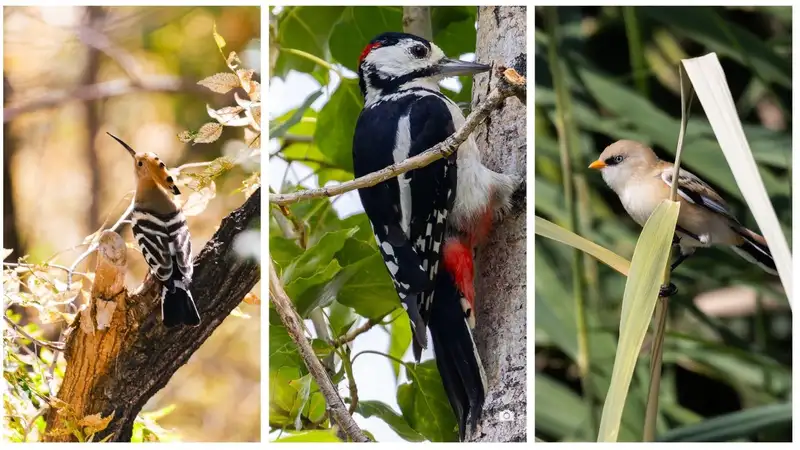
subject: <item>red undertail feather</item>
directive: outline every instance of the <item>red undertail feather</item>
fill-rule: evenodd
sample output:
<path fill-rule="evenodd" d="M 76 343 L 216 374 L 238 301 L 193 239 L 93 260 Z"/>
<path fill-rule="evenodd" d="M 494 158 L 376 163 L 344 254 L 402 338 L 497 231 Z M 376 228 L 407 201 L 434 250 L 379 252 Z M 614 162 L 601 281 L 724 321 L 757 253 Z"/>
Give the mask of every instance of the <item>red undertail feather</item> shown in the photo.
<path fill-rule="evenodd" d="M 459 290 L 469 302 L 470 307 L 474 310 L 474 299 L 475 295 L 473 281 L 474 276 L 473 267 L 473 257 L 471 247 L 466 245 L 457 238 L 451 238 L 446 240 L 443 253 L 443 258 L 445 267 L 452 276 Z"/>

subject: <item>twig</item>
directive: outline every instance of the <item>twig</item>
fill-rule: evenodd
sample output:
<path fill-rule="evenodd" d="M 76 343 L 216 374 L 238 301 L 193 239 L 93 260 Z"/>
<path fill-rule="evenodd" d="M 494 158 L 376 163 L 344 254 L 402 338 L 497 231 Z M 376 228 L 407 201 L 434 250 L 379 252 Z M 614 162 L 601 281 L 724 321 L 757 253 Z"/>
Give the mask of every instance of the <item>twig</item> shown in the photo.
<path fill-rule="evenodd" d="M 353 341 L 357 337 L 362 334 L 368 331 L 380 323 L 380 320 L 369 319 L 369 320 L 359 327 L 340 337 L 334 340 L 330 343 L 335 347 L 340 347 L 343 345 Z"/>
<path fill-rule="evenodd" d="M 341 352 L 340 357 L 342 360 L 342 365 L 348 380 L 348 386 L 350 397 L 350 405 L 347 412 L 352 416 L 357 410 L 359 398 L 358 397 L 358 391 L 352 367 L 352 362 L 350 358 L 350 354 L 351 352 L 349 348 L 338 349 Z"/>
<path fill-rule="evenodd" d="M 54 352 L 58 352 L 62 350 L 63 343 L 57 342 L 46 342 L 33 337 L 25 331 L 22 327 L 6 316 L 4 316 L 5 321 L 10 325 L 20 334 L 29 340 L 33 342 Z"/>
<path fill-rule="evenodd" d="M 27 442 L 27 438 L 35 423 L 38 418 L 43 416 L 49 409 L 49 404 L 45 403 L 38 411 L 29 422 L 26 426 L 23 432 L 23 442 Z"/>
<path fill-rule="evenodd" d="M 68 272 L 71 270 L 68 267 L 60 265 L 48 263 L 44 263 L 40 265 L 35 264 L 19 263 L 3 262 L 3 266 L 23 268 L 28 270 L 32 272 L 36 269 L 47 268 L 53 268 L 62 270 Z M 74 272 L 71 273 L 80 275 L 84 277 L 89 276 L 85 273 L 72 271 Z"/>
<path fill-rule="evenodd" d="M 127 79 L 114 80 L 85 86 L 80 86 L 70 90 L 52 91 L 30 101 L 4 108 L 4 122 L 8 122 L 23 114 L 42 109 L 53 107 L 72 101 L 89 101 L 125 95 L 140 92 L 206 92 L 203 88 L 192 81 L 169 76 L 151 76 L 141 78 L 137 82 Z"/>
<path fill-rule="evenodd" d="M 314 378 L 325 398 L 330 411 L 331 415 L 351 440 L 357 442 L 369 442 L 369 438 L 365 435 L 348 411 L 344 403 L 321 363 L 317 358 L 312 347 L 304 335 L 304 331 L 292 302 L 288 297 L 277 275 L 273 262 L 269 260 L 269 287 L 270 299 L 279 315 L 288 333 L 297 346 L 299 352 L 311 374 Z"/>
<path fill-rule="evenodd" d="M 86 45 L 103 53 L 116 62 L 133 82 L 138 85 L 141 77 L 139 67 L 134 57 L 124 49 L 114 44 L 112 40 L 107 35 L 95 28 L 91 25 L 87 26 L 82 26 L 76 27 L 75 32 L 80 41 Z"/>
<path fill-rule="evenodd" d="M 445 140 L 422 153 L 399 163 L 391 165 L 386 168 L 338 185 L 300 191 L 284 194 L 270 194 L 269 201 L 279 205 L 285 205 L 308 199 L 336 196 L 357 189 L 373 186 L 379 183 L 397 176 L 408 171 L 424 167 L 439 159 L 448 157 L 457 150 L 479 124 L 483 122 L 490 113 L 501 105 L 505 99 L 525 90 L 519 87 L 525 85 L 526 80 L 513 69 L 506 69 L 500 78 L 497 85 L 486 98 L 485 102 L 470 113 L 462 127 Z"/>

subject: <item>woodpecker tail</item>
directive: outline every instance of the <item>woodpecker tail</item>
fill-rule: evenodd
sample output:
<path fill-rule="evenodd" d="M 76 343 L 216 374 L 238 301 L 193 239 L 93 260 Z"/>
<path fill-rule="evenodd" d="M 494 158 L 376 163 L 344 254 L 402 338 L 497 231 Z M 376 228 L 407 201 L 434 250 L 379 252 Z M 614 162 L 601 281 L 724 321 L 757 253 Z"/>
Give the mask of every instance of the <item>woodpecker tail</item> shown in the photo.
<path fill-rule="evenodd" d="M 748 261 L 759 266 L 765 271 L 774 275 L 778 274 L 773 258 L 764 238 L 758 234 L 744 227 L 740 227 L 734 230 L 743 238 L 741 244 L 732 246 L 731 247 L 735 252 Z"/>
<path fill-rule="evenodd" d="M 163 323 L 168 329 L 179 325 L 196 326 L 200 324 L 200 316 L 190 292 L 181 281 L 170 281 L 171 287 L 165 285 L 162 290 L 162 311 Z"/>
<path fill-rule="evenodd" d="M 437 275 L 437 279 L 429 324 L 431 333 L 436 364 L 442 378 L 444 388 L 459 425 L 459 438 L 463 442 L 468 420 L 472 430 L 474 430 L 481 415 L 486 392 L 486 380 L 481 360 L 462 306 L 464 299 L 457 287 L 452 275 L 446 270 L 440 270 Z"/>

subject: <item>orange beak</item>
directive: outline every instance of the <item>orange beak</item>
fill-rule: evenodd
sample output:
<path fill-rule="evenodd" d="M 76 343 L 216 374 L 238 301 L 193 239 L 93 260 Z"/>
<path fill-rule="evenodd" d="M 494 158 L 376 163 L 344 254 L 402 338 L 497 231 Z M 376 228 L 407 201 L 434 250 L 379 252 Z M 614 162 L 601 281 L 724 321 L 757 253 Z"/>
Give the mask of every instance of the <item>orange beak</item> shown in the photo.
<path fill-rule="evenodd" d="M 605 162 L 601 160 L 596 160 L 589 165 L 588 168 L 593 169 L 599 170 L 604 168 L 607 166 Z"/>

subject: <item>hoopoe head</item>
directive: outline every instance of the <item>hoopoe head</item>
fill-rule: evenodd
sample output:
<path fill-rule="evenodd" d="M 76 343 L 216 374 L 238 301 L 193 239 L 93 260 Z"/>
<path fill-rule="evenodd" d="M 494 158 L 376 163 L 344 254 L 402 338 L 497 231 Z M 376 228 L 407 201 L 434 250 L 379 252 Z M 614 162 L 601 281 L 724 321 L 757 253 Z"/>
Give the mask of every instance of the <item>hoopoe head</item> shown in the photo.
<path fill-rule="evenodd" d="M 149 178 L 153 180 L 157 185 L 176 195 L 180 195 L 181 193 L 175 184 L 175 180 L 168 172 L 165 163 L 161 161 L 157 155 L 151 152 L 141 153 L 136 152 L 126 143 L 119 138 L 107 132 L 107 134 L 113 138 L 123 146 L 130 154 L 134 160 L 134 167 L 137 180 L 145 180 Z"/>

